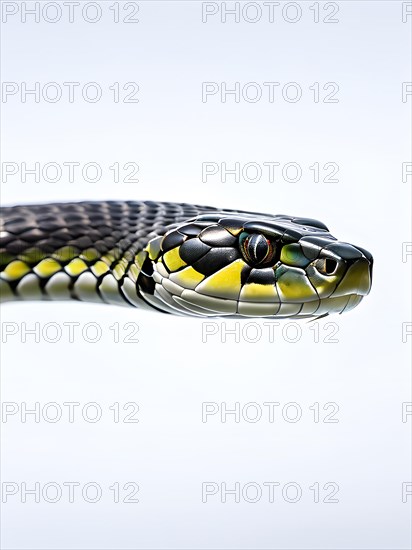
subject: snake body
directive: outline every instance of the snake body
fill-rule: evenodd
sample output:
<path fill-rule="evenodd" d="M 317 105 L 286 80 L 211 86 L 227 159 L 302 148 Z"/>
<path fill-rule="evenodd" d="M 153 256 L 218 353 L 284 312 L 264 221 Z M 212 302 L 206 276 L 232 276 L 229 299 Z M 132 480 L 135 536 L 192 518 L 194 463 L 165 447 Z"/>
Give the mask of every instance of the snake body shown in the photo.
<path fill-rule="evenodd" d="M 102 201 L 27 205 L 3 208 L 0 223 L 0 291 L 2 301 L 25 300 L 73 300 L 132 306 L 182 315 L 201 316 L 280 317 L 315 317 L 353 309 L 370 290 L 373 258 L 365 249 L 336 240 L 324 224 L 314 219 L 255 213 L 179 203 L 144 201 Z"/>

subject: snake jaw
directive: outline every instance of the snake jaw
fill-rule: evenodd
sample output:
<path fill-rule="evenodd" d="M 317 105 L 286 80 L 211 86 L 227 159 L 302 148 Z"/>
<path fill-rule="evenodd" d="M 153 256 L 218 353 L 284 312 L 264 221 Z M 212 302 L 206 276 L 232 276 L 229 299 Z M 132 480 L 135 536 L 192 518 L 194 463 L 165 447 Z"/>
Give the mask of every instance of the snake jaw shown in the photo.
<path fill-rule="evenodd" d="M 354 308 L 370 290 L 372 257 L 367 251 L 336 240 L 321 222 L 305 219 L 304 227 L 287 216 L 258 219 L 248 216 L 243 218 L 214 213 L 202 215 L 170 228 L 164 236 L 157 236 L 148 243 L 146 250 L 151 268 L 151 284 L 147 280 L 147 267 L 138 283 L 146 281 L 140 291 L 146 301 L 158 309 L 179 315 L 262 317 L 311 317 L 331 313 L 340 313 Z M 309 221 L 318 225 L 309 226 Z"/>

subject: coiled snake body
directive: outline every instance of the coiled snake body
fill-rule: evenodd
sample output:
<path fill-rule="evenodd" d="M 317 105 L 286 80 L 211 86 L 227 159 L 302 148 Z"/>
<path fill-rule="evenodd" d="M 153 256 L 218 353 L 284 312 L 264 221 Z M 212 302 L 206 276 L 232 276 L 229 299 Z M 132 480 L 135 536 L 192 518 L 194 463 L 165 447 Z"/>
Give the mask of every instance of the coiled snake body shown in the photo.
<path fill-rule="evenodd" d="M 280 215 L 261 214 L 186 204 L 154 202 L 125 202 L 103 201 L 3 207 L 0 226 L 0 289 L 2 301 L 21 300 L 78 300 L 147 308 L 175 314 L 197 316 L 290 317 L 316 317 L 335 312 L 341 313 L 354 308 L 370 290 L 373 258 L 370 253 L 361 248 L 335 240 L 324 224 L 316 220 Z"/>

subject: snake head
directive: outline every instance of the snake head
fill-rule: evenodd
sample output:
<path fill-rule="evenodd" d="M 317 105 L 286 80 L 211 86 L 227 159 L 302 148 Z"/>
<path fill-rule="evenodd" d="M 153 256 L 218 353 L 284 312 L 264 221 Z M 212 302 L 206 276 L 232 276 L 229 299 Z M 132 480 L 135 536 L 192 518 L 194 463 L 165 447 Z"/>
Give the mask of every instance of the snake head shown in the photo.
<path fill-rule="evenodd" d="M 231 215 L 223 211 L 200 215 L 168 229 L 166 233 L 150 240 L 140 258 L 140 274 L 137 281 L 138 290 L 143 299 L 159 310 L 182 315 L 264 317 L 316 317 L 335 312 L 340 313 L 354 308 L 370 292 L 373 260 L 370 252 L 335 239 L 324 224 L 316 220 L 279 215 L 272 216 L 243 213 Z"/>

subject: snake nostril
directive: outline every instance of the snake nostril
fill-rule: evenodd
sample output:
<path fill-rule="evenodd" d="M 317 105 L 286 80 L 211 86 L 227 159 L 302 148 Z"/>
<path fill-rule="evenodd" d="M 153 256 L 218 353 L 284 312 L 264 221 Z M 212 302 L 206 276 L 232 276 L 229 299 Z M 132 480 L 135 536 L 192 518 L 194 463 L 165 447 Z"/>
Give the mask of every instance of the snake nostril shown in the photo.
<path fill-rule="evenodd" d="M 317 270 L 321 273 L 325 275 L 332 275 L 336 270 L 338 266 L 338 261 L 332 258 L 321 258 L 316 261 L 315 265 Z"/>
<path fill-rule="evenodd" d="M 336 269 L 338 264 L 336 260 L 328 258 L 325 262 L 325 270 L 326 274 L 330 275 L 333 274 Z"/>

